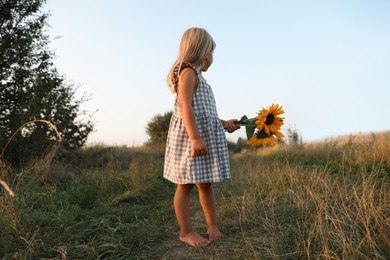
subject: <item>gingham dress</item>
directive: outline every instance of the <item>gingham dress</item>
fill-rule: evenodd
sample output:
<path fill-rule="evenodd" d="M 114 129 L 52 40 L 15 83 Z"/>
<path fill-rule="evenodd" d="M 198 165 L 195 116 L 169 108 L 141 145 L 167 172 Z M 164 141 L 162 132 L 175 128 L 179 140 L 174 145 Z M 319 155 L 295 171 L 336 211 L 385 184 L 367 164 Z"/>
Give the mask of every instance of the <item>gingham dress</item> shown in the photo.
<path fill-rule="evenodd" d="M 207 183 L 219 182 L 230 178 L 230 169 L 227 143 L 224 128 L 218 116 L 214 96 L 210 86 L 200 73 L 200 68 L 184 62 L 179 69 L 189 67 L 195 70 L 198 80 L 198 87 L 193 97 L 192 104 L 195 115 L 196 124 L 201 136 L 206 143 L 208 148 L 208 155 L 191 157 L 191 143 L 183 123 L 177 97 L 175 101 L 173 115 L 171 119 L 167 139 L 164 167 L 164 177 L 170 181 L 177 184 L 184 184 Z M 177 68 L 176 73 L 179 73 Z"/>

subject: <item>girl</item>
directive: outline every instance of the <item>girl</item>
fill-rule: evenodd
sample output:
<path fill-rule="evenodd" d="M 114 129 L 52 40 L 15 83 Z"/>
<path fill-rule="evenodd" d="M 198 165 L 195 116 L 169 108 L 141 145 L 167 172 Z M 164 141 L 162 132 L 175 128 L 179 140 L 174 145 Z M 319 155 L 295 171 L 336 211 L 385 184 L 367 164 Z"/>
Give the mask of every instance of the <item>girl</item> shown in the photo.
<path fill-rule="evenodd" d="M 230 133 L 240 128 L 237 119 L 225 121 L 218 118 L 214 96 L 211 88 L 203 77 L 201 72 L 206 72 L 213 61 L 213 52 L 216 46 L 214 41 L 207 31 L 201 28 L 190 28 L 183 34 L 179 51 L 179 56 L 173 65 L 168 75 L 167 82 L 169 87 L 176 95 L 173 115 L 171 119 L 168 133 L 164 167 L 164 178 L 178 185 L 174 196 L 174 207 L 180 230 L 179 240 L 192 246 L 203 246 L 223 237 L 217 225 L 215 198 L 212 183 L 221 181 L 230 178 L 230 169 L 227 145 L 224 128 Z M 190 221 L 190 193 L 194 186 L 198 188 L 200 202 L 206 219 L 208 238 L 203 237 L 194 231 Z"/>

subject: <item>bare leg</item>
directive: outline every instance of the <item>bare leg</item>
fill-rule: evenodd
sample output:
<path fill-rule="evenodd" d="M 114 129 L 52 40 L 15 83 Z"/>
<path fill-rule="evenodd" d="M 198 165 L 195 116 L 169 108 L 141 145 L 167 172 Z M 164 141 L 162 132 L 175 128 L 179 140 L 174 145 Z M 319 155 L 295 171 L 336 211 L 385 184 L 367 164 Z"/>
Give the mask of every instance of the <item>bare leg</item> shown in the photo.
<path fill-rule="evenodd" d="M 214 192 L 213 187 L 211 183 L 204 183 L 202 184 L 197 184 L 197 188 L 199 189 L 199 197 L 205 216 L 208 227 L 207 233 L 209 234 L 209 239 L 212 241 L 220 239 L 224 237 L 224 236 L 220 231 L 217 225 L 217 221 L 216 206 Z"/>
<path fill-rule="evenodd" d="M 211 242 L 205 238 L 194 232 L 190 219 L 190 193 L 194 185 L 192 184 L 178 184 L 177 187 L 174 198 L 174 206 L 177 219 L 180 229 L 180 241 L 181 241 L 191 246 L 203 246 L 208 244 Z"/>

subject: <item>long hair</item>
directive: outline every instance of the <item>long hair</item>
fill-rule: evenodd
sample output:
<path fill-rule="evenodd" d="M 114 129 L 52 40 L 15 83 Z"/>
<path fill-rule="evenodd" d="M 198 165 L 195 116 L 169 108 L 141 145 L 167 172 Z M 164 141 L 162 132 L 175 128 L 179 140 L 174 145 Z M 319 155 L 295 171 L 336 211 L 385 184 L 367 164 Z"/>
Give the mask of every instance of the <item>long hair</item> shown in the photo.
<path fill-rule="evenodd" d="M 209 33 L 205 29 L 201 28 L 194 28 L 187 29 L 184 33 L 181 40 L 178 57 L 173 64 L 168 74 L 167 79 L 167 84 L 171 91 L 175 93 L 177 89 L 177 85 L 175 79 L 179 75 L 174 75 L 174 71 L 177 66 L 180 67 L 183 62 L 191 63 L 194 66 L 198 66 L 203 67 L 205 62 L 207 58 L 215 49 L 216 45 L 213 39 Z"/>

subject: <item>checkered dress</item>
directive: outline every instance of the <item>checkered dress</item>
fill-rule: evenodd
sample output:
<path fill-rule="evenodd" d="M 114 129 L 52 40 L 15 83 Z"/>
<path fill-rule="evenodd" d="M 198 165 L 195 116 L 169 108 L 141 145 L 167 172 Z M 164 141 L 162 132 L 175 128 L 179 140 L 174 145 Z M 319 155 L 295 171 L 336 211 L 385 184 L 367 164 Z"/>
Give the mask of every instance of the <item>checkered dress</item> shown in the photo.
<path fill-rule="evenodd" d="M 198 87 L 193 97 L 192 104 L 195 115 L 196 124 L 201 136 L 206 143 L 208 148 L 208 155 L 193 157 L 191 155 L 191 143 L 183 123 L 181 114 L 176 96 L 173 115 L 170 122 L 166 148 L 164 168 L 164 177 L 170 181 L 177 184 L 185 184 L 206 183 L 219 182 L 230 178 L 230 169 L 227 143 L 224 129 L 218 116 L 214 96 L 210 86 L 200 73 L 200 68 L 184 62 L 180 68 L 190 67 L 195 70 L 198 78 Z M 178 68 L 176 72 L 178 76 Z"/>

